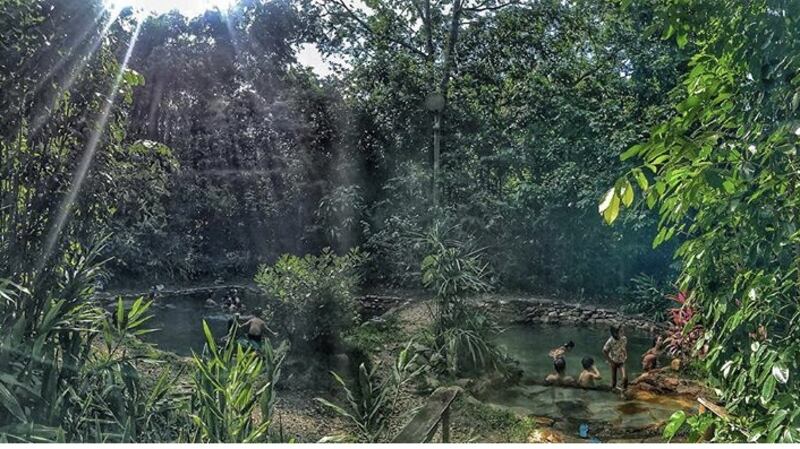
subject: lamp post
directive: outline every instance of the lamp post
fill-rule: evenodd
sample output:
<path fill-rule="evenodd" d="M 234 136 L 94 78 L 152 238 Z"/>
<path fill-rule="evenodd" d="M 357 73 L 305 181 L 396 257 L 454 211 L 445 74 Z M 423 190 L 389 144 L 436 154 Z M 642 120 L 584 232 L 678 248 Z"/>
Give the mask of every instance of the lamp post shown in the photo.
<path fill-rule="evenodd" d="M 433 135 L 433 201 L 434 209 L 438 209 L 439 203 L 439 182 L 440 160 L 441 120 L 445 102 L 443 95 L 437 92 L 429 95 L 425 101 L 425 108 L 429 111 L 434 112 Z"/>

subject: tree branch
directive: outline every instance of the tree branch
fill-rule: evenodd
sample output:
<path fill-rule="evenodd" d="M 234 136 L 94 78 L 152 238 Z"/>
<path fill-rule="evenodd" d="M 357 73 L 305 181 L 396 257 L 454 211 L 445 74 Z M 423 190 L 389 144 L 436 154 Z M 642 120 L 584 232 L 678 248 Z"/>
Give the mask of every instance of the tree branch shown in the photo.
<path fill-rule="evenodd" d="M 367 32 L 373 36 L 378 37 L 385 38 L 391 42 L 399 45 L 417 55 L 427 59 L 427 55 L 422 51 L 407 42 L 386 36 L 380 35 L 372 29 L 366 21 L 365 21 L 342 0 L 332 0 L 337 4 L 343 8 L 351 19 L 355 21 Z"/>

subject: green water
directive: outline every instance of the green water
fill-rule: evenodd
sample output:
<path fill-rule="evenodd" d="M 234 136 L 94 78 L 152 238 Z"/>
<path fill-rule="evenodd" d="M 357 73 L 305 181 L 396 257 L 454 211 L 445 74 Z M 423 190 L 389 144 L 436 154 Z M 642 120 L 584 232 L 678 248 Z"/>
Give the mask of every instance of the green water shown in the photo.
<path fill-rule="evenodd" d="M 567 362 L 567 374 L 577 378 L 582 369 L 581 361 L 584 356 L 592 356 L 605 382 L 610 382 L 611 371 L 602 354 L 602 348 L 609 336 L 607 328 L 584 327 L 542 326 L 514 326 L 505 330 L 498 338 L 499 343 L 505 346 L 509 353 L 519 361 L 525 377 L 542 379 L 553 370 L 552 360 L 547 355 L 548 351 L 571 340 L 575 343 L 575 348 L 564 356 Z M 648 334 L 627 332 L 629 358 L 626 367 L 630 378 L 641 373 L 641 357 L 652 345 L 652 337 Z"/>
<path fill-rule="evenodd" d="M 152 306 L 153 318 L 147 323 L 147 327 L 156 331 L 144 336 L 144 340 L 157 345 L 162 350 L 185 356 L 191 355 L 192 351 L 198 352 L 202 351 L 205 341 L 201 321 L 206 320 L 216 339 L 226 335 L 228 319 L 231 315 L 222 311 L 221 307 L 206 307 L 205 302 L 209 295 L 203 295 L 166 295 L 158 298 Z M 247 311 L 257 301 L 243 293 L 239 293 Z"/>
<path fill-rule="evenodd" d="M 584 327 L 542 326 L 513 326 L 498 337 L 498 341 L 517 360 L 524 371 L 522 384 L 490 392 L 482 400 L 527 415 L 544 416 L 556 420 L 556 427 L 576 437 L 580 424 L 588 424 L 591 433 L 603 428 L 606 434 L 633 432 L 664 421 L 675 411 L 684 407 L 683 403 L 673 399 L 660 397 L 652 400 L 625 400 L 620 394 L 607 391 L 537 385 L 532 383 L 541 382 L 548 373 L 553 372 L 552 361 L 547 355 L 549 350 L 570 340 L 575 341 L 575 347 L 567 356 L 567 374 L 576 378 L 581 370 L 580 360 L 587 355 L 593 357 L 603 377 L 597 384 L 610 385 L 610 370 L 602 356 L 602 348 L 609 335 L 607 328 Z M 641 372 L 640 357 L 650 346 L 653 337 L 645 333 L 627 332 L 629 357 L 626 366 L 631 381 Z"/>

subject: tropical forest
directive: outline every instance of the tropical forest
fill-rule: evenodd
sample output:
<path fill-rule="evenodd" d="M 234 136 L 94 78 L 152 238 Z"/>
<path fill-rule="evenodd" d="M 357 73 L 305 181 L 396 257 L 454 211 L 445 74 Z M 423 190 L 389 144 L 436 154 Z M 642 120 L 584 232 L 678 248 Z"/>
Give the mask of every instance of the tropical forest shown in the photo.
<path fill-rule="evenodd" d="M 790 443 L 800 440 L 800 2 L 795 0 L 0 0 L 0 443 Z"/>

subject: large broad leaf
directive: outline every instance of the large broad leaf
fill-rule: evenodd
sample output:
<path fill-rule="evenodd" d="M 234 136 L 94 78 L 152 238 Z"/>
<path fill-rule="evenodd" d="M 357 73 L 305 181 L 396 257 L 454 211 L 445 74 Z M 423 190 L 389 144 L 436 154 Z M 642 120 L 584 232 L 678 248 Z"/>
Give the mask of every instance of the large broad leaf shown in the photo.
<path fill-rule="evenodd" d="M 634 197 L 633 188 L 630 182 L 627 180 L 623 188 L 622 197 L 622 203 L 627 207 L 631 205 L 633 201 Z"/>
<path fill-rule="evenodd" d="M 663 438 L 667 440 L 671 440 L 686 421 L 686 415 L 684 411 L 680 410 L 672 414 L 668 421 L 668 422 L 664 429 L 663 434 Z"/>
<path fill-rule="evenodd" d="M 612 223 L 618 216 L 620 204 L 620 198 L 616 193 L 616 189 L 612 187 L 606 194 L 598 209 L 607 223 Z"/>

